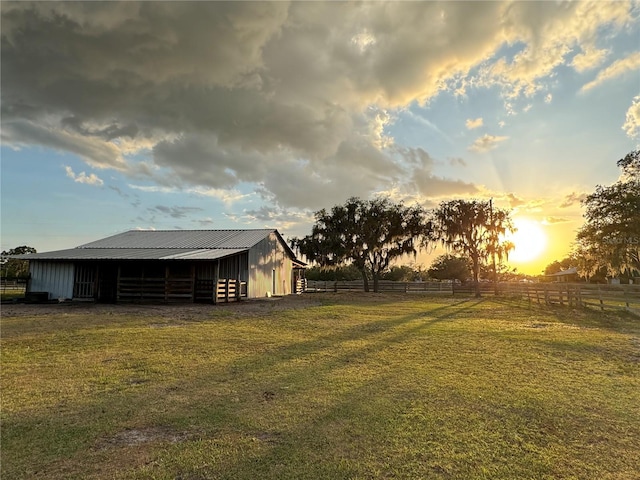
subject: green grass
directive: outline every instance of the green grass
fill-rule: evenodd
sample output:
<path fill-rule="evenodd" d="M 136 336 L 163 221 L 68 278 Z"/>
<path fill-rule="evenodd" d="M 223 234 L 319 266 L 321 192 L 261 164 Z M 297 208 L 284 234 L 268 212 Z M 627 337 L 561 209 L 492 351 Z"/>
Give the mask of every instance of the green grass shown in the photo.
<path fill-rule="evenodd" d="M 0 301 L 12 301 L 20 299 L 24 299 L 25 295 L 24 289 L 20 290 L 7 290 L 0 293 Z"/>
<path fill-rule="evenodd" d="M 455 299 L 412 295 L 317 295 L 320 305 L 288 310 L 266 308 L 237 313 L 224 307 L 211 307 L 206 318 L 128 317 L 115 305 L 111 314 L 85 316 L 72 311 L 48 316 L 2 318 L 2 461 L 0 477 L 10 479 L 112 478 L 121 479 L 372 479 L 376 478 L 481 479 L 640 479 L 640 319 L 618 313 L 551 309 L 508 299 Z"/>

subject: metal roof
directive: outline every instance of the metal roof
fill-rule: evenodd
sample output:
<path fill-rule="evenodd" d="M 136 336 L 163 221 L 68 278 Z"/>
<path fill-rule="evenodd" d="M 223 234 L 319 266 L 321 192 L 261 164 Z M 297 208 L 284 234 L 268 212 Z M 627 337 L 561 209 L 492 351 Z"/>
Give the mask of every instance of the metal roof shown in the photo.
<path fill-rule="evenodd" d="M 229 256 L 246 251 L 274 233 L 293 261 L 306 265 L 295 258 L 294 253 L 276 229 L 254 229 L 247 230 L 132 230 L 82 245 L 72 249 L 23 255 L 18 257 L 27 260 L 212 260 Z"/>
<path fill-rule="evenodd" d="M 245 251 L 248 249 L 181 249 L 151 248 L 75 248 L 71 249 L 50 252 L 30 254 L 19 257 L 28 260 L 149 260 L 213 260 L 237 254 Z"/>
<path fill-rule="evenodd" d="M 271 229 L 256 229 L 253 230 L 132 230 L 79 246 L 80 249 L 89 248 L 101 248 L 124 249 L 130 248 L 143 249 L 147 248 L 180 249 L 201 249 L 236 248 L 249 249 L 277 230 Z"/>

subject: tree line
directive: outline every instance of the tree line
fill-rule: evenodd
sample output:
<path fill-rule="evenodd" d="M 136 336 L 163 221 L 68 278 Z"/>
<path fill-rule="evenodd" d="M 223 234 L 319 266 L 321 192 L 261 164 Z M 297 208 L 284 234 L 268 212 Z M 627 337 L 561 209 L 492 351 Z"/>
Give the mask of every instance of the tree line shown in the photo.
<path fill-rule="evenodd" d="M 36 253 L 36 249 L 29 246 L 23 245 L 0 253 L 0 276 L 4 278 L 12 278 L 27 277 L 29 274 L 29 261 L 15 258 L 8 258 L 9 256 L 26 254 L 31 253 Z"/>
<path fill-rule="evenodd" d="M 390 269 L 390 264 L 395 260 L 407 255 L 416 256 L 419 249 L 426 249 L 440 244 L 450 252 L 467 258 L 476 288 L 476 295 L 480 296 L 479 281 L 481 269 L 490 260 L 493 267 L 493 276 L 495 281 L 496 261 L 502 260 L 514 246 L 503 238 L 506 232 L 515 230 L 509 211 L 494 207 L 492 201 L 470 200 L 453 200 L 441 203 L 438 208 L 430 211 L 419 205 L 407 206 L 382 196 L 368 201 L 353 196 L 343 205 L 337 205 L 329 210 L 323 209 L 316 212 L 311 234 L 301 238 L 293 238 L 290 245 L 309 260 L 325 270 L 347 265 L 359 272 L 364 284 L 365 291 L 370 291 L 370 277 L 374 293 L 379 291 L 379 282 Z"/>
<path fill-rule="evenodd" d="M 426 273 L 428 278 L 466 279 L 471 276 L 479 296 L 479 277 L 490 278 L 495 282 L 512 278 L 515 272 L 508 270 L 503 262 L 514 247 L 512 243 L 503 239 L 507 232 L 515 232 L 510 210 L 494 208 L 491 201 L 471 200 L 453 200 L 440 203 L 436 209 L 428 210 L 418 205 L 408 206 L 385 197 L 368 200 L 352 197 L 345 204 L 315 212 L 315 221 L 310 235 L 292 239 L 290 243 L 322 272 L 335 271 L 348 272 L 350 280 L 357 275 L 363 280 L 365 291 L 370 291 L 370 279 L 377 292 L 379 279 L 405 279 L 420 276 L 424 272 L 389 266 L 396 260 L 406 255 L 416 256 L 419 249 L 428 249 L 440 244 L 447 250 L 447 254 L 437 258 Z M 640 151 L 634 150 L 616 163 L 621 169 L 621 178 L 611 186 L 599 186 L 583 201 L 585 222 L 578 232 L 570 255 L 565 259 L 550 264 L 544 272 L 550 274 L 573 266 L 587 280 L 601 277 L 626 276 L 630 278 L 640 276 Z"/>

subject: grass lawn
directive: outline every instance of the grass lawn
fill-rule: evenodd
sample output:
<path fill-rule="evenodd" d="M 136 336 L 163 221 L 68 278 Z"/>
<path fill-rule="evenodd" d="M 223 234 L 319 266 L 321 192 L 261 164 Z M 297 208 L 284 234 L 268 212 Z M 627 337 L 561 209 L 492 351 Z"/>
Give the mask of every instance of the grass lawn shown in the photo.
<path fill-rule="evenodd" d="M 2 315 L 2 343 L 1 478 L 10 479 L 108 478 L 113 479 L 459 479 L 639 479 L 640 468 L 640 319 L 623 314 L 541 307 L 514 300 L 446 298 L 417 295 L 314 294 L 311 301 L 296 296 L 278 301 L 247 302 L 238 306 L 201 307 L 197 316 L 186 315 L 176 305 L 136 315 L 119 306 L 80 309 L 64 306 L 25 316 Z"/>

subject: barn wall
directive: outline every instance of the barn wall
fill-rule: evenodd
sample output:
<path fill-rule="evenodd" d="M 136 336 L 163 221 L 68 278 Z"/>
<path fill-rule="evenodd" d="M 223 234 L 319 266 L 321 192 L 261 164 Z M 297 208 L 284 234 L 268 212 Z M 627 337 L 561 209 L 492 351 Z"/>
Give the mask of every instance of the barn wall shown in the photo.
<path fill-rule="evenodd" d="M 293 264 L 274 232 L 273 233 L 266 238 L 254 246 L 249 252 L 249 269 L 248 292 L 249 298 L 256 298 L 265 297 L 269 291 L 272 295 L 285 295 L 291 293 L 292 272 Z"/>
<path fill-rule="evenodd" d="M 73 298 L 74 274 L 74 264 L 65 262 L 52 262 L 31 260 L 30 263 L 30 271 L 31 279 L 29 285 L 29 292 L 48 292 L 49 299 L 64 298 Z"/>

